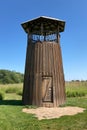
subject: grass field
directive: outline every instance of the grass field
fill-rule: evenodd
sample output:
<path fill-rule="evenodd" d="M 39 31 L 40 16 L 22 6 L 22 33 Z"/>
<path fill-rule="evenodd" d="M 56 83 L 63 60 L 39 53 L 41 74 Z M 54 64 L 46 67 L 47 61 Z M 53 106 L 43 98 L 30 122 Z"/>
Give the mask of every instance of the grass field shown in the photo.
<path fill-rule="evenodd" d="M 66 91 L 67 97 L 79 97 L 86 96 L 87 94 L 87 82 L 83 81 L 85 82 L 66 82 Z"/>
<path fill-rule="evenodd" d="M 66 92 L 68 91 L 69 93 L 73 92 L 77 92 L 77 91 L 81 93 L 81 92 L 83 93 L 84 91 L 85 95 L 83 96 L 78 96 L 78 95 L 74 97 L 72 96 L 66 98 L 66 104 L 65 102 L 64 106 L 77 106 L 81 107 L 86 108 L 86 110 L 82 113 L 76 115 L 70 116 L 64 116 L 57 119 L 42 120 L 40 121 L 31 114 L 27 114 L 22 112 L 22 109 L 27 106 L 23 106 L 22 103 L 21 98 L 22 98 L 20 94 L 17 93 L 21 92 L 22 94 L 22 84 L 20 84 L 0 85 L 0 91 L 3 91 L 5 94 L 4 100 L 0 100 L 0 130 L 87 130 L 87 86 L 87 82 L 67 82 L 66 85 Z"/>

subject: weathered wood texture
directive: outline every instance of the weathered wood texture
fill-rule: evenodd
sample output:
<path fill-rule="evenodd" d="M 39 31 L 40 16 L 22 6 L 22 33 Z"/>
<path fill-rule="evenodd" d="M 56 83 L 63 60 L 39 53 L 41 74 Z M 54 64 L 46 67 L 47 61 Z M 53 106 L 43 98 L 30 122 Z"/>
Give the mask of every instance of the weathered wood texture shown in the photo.
<path fill-rule="evenodd" d="M 60 105 L 64 103 L 65 101 L 65 85 L 63 69 L 61 51 L 60 45 L 59 43 L 51 42 L 38 42 L 34 44 L 31 42 L 28 43 L 26 60 L 25 71 L 24 82 L 23 99 L 23 103 L 25 104 L 41 106 L 50 107 L 55 107 Z"/>

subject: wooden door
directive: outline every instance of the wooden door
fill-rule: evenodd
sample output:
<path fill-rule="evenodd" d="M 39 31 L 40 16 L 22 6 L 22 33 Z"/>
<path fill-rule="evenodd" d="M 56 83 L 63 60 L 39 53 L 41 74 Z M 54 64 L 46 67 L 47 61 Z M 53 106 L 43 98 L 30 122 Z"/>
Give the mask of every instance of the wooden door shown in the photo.
<path fill-rule="evenodd" d="M 53 90 L 52 81 L 52 77 L 42 77 L 42 102 L 51 102 L 52 104 L 53 100 Z"/>

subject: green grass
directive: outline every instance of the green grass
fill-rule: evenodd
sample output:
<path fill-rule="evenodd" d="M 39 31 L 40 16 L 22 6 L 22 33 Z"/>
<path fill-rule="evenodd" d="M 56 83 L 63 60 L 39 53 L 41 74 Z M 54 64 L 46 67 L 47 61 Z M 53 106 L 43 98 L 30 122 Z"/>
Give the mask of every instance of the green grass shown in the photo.
<path fill-rule="evenodd" d="M 40 121 L 31 114 L 27 114 L 22 112 L 22 108 L 23 110 L 24 106 L 22 106 L 21 100 L 7 100 L 3 101 L 0 101 L 0 130 L 26 130 L 24 129 L 29 130 L 50 130 L 48 129 L 53 130 L 86 130 L 87 128 L 87 110 L 82 113 L 72 116 L 64 116 L 58 119 L 42 120 Z M 87 98 L 68 98 L 66 103 L 66 107 L 68 104 L 68 106 L 70 105 L 74 106 L 78 106 L 82 107 L 87 108 Z"/>
<path fill-rule="evenodd" d="M 87 95 L 87 82 L 66 82 L 66 93 L 67 97 L 82 97 Z"/>
<path fill-rule="evenodd" d="M 0 130 L 87 130 L 87 97 L 86 95 L 82 97 L 71 97 L 66 99 L 66 104 L 65 102 L 64 106 L 77 106 L 85 108 L 86 110 L 82 113 L 77 114 L 72 116 L 63 116 L 57 119 L 48 119 L 50 120 L 45 119 L 40 121 L 35 117 L 31 114 L 27 114 L 22 112 L 22 109 L 26 107 L 22 105 L 21 96 L 19 95 L 15 92 L 16 93 L 5 93 L 5 100 L 0 101 Z M 84 91 L 82 90 L 87 91 L 87 88 L 85 88 L 86 86 L 79 84 L 79 86 L 77 85 L 77 83 L 75 87 L 75 84 L 73 89 L 73 83 L 72 83 L 68 85 L 67 84 L 66 91 L 72 91 L 79 90 Z M 16 86 L 20 91 L 22 88 L 22 84 L 16 85 L 10 85 L 10 87 Z M 5 85 L 4 88 L 0 88 L 0 92 L 1 90 L 3 91 L 8 88 Z M 76 87 L 79 87 L 80 87 L 79 89 Z M 31 109 L 31 106 L 30 107 Z"/>
<path fill-rule="evenodd" d="M 4 100 L 4 92 L 2 91 L 0 91 L 0 100 Z"/>
<path fill-rule="evenodd" d="M 0 84 L 0 91 L 4 91 L 6 93 L 15 93 L 19 95 L 22 95 L 23 85 L 22 83 L 18 84 L 5 84 L 7 85 Z"/>

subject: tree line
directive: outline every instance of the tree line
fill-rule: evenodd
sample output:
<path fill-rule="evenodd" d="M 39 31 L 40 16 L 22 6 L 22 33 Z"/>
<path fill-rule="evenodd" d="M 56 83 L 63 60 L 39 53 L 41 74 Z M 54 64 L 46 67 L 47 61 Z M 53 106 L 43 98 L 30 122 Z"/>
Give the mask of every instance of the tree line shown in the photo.
<path fill-rule="evenodd" d="M 0 70 L 0 84 L 8 84 L 13 83 L 11 84 L 16 83 L 22 83 L 24 79 L 24 75 L 22 73 L 8 70 Z"/>

